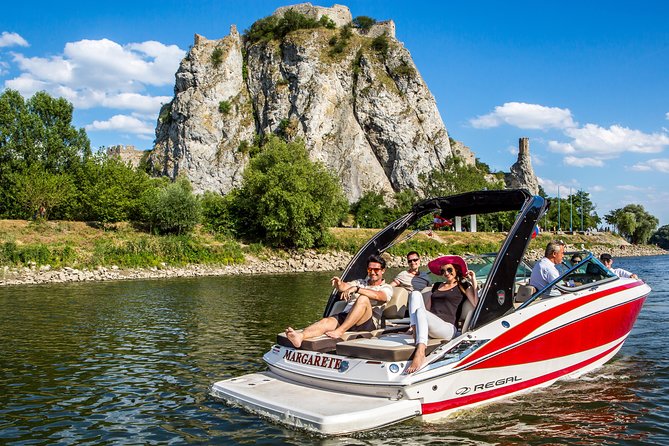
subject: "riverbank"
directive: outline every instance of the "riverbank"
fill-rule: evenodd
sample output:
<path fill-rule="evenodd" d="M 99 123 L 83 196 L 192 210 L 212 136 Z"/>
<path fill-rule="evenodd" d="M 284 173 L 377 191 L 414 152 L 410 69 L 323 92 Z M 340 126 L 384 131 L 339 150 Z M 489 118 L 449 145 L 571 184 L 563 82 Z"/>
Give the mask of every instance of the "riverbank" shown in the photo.
<path fill-rule="evenodd" d="M 23 267 L 0 267 L 0 286 L 78 282 L 171 278 L 232 275 L 250 275 L 296 273 L 315 271 L 342 271 L 351 259 L 351 253 L 341 251 L 322 253 L 312 250 L 306 250 L 301 252 L 294 252 L 260 258 L 247 254 L 243 263 L 230 265 L 216 265 L 198 264 L 175 267 L 164 264 L 155 267 L 143 268 L 121 268 L 117 266 L 78 269 L 70 267 L 53 268 L 49 265 L 39 266 L 35 264 Z M 588 249 L 598 256 L 603 252 L 609 252 L 613 257 L 665 255 L 669 252 L 652 245 L 632 245 L 623 243 L 617 246 L 609 244 L 595 244 Z M 400 255 L 387 255 L 388 267 L 405 267 L 404 257 Z M 543 256 L 543 249 L 531 246 L 526 255 L 526 260 L 535 261 Z M 567 244 L 568 251 L 581 249 L 581 244 Z M 426 255 L 424 264 L 431 259 Z"/>

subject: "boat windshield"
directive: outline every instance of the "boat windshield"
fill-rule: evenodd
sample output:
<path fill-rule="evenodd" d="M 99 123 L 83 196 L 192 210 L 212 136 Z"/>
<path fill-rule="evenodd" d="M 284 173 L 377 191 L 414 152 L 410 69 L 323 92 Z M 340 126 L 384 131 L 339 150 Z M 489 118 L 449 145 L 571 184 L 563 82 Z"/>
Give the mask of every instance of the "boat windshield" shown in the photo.
<path fill-rule="evenodd" d="M 479 290 L 487 280 L 497 255 L 496 253 L 489 253 L 491 254 L 473 255 L 469 255 L 464 257 L 467 263 L 468 268 L 472 270 L 476 274 Z M 531 267 L 523 261 L 521 261 L 516 272 L 515 281 L 517 283 L 526 282 L 531 277 Z"/>
<path fill-rule="evenodd" d="M 590 256 L 579 263 L 570 267 L 557 281 L 558 288 L 564 292 L 570 292 L 593 283 L 618 277 L 597 259 L 592 256 Z"/>

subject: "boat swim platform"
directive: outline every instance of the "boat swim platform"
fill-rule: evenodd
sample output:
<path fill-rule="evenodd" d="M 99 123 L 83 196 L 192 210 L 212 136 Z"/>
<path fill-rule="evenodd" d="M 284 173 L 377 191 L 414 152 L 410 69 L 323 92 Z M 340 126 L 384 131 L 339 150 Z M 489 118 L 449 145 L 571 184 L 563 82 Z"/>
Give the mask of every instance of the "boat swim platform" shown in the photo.
<path fill-rule="evenodd" d="M 392 424 L 421 415 L 421 400 L 392 400 L 385 398 L 344 393 L 311 387 L 289 381 L 269 371 L 245 375 L 217 382 L 211 387 L 211 395 L 219 399 L 225 400 L 228 404 L 241 407 L 252 412 L 289 426 L 326 435 L 340 435 L 373 429 Z"/>

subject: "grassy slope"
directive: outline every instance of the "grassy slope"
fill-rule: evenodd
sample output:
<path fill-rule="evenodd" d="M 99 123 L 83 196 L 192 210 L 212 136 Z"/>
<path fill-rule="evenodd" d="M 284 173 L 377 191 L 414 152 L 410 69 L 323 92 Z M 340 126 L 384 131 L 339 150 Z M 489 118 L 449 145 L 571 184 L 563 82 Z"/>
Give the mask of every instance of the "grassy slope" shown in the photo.
<path fill-rule="evenodd" d="M 217 237 L 200 230 L 190 237 L 162 237 L 150 235 L 136 230 L 128 224 L 117 224 L 113 230 L 102 230 L 82 222 L 52 221 L 38 223 L 19 220 L 0 220 L 0 266 L 24 266 L 33 262 L 39 265 L 48 264 L 57 267 L 71 266 L 92 268 L 97 266 L 146 267 L 158 266 L 163 263 L 175 266 L 187 264 L 221 264 L 244 263 L 245 253 L 259 256 L 274 255 L 286 256 L 285 252 L 272 251 L 258 245 L 245 246 L 238 241 Z M 444 253 L 479 253 L 495 251 L 506 234 L 501 233 L 462 233 L 438 231 L 430 236 L 423 231 L 406 243 L 391 249 L 391 253 L 402 255 L 411 249 L 429 255 Z M 329 249 L 353 253 L 375 233 L 375 229 L 332 228 L 334 242 Z M 604 233 L 590 236 L 580 235 L 560 235 L 568 244 L 577 248 L 583 244 L 586 249 L 605 249 L 627 244 L 622 238 L 611 234 Z M 549 234 L 542 234 L 532 242 L 529 248 L 542 251 L 546 243 L 555 236 Z"/>

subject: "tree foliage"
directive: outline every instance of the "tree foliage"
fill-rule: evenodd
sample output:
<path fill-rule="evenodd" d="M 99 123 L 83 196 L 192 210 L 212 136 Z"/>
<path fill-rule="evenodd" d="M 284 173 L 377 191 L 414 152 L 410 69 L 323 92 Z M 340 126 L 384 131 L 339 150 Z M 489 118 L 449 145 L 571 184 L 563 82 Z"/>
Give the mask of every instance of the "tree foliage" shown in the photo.
<path fill-rule="evenodd" d="M 53 212 L 63 214 L 63 209 L 67 204 L 72 202 L 76 194 L 76 189 L 70 176 L 63 173 L 52 173 L 47 171 L 41 166 L 36 164 L 22 172 L 18 172 L 11 175 L 11 179 L 15 193 L 14 198 L 19 207 L 15 214 L 26 219 L 36 217 L 38 212 L 41 208 L 44 214 L 39 216 L 48 219 Z"/>
<path fill-rule="evenodd" d="M 281 40 L 289 33 L 301 29 L 310 29 L 323 27 L 330 29 L 336 28 L 334 22 L 328 17 L 324 15 L 318 20 L 306 16 L 292 9 L 288 9 L 282 17 L 272 16 L 266 17 L 253 23 L 249 29 L 244 32 L 244 36 L 249 43 L 266 42 L 273 40 Z"/>
<path fill-rule="evenodd" d="M 605 216 L 606 222 L 615 226 L 620 234 L 627 238 L 632 244 L 642 244 L 647 242 L 659 224 L 659 220 L 644 209 L 642 205 L 636 204 L 631 204 L 621 208 L 613 210 Z"/>
<path fill-rule="evenodd" d="M 200 203 L 197 197 L 193 194 L 190 182 L 185 178 L 179 178 L 176 182 L 167 184 L 163 187 L 150 188 L 144 191 L 141 197 L 140 220 L 149 226 L 150 231 L 160 234 L 174 234 L 181 235 L 191 232 L 200 219 Z"/>
<path fill-rule="evenodd" d="M 42 172 L 46 175 L 65 181 L 62 175 L 73 175 L 91 153 L 89 141 L 83 129 L 76 129 L 71 125 L 73 108 L 69 102 L 61 98 L 56 99 L 44 92 L 38 92 L 26 101 L 17 91 L 9 89 L 0 94 L 0 215 L 6 217 L 20 217 L 25 215 L 26 192 L 19 189 L 28 185 L 25 181 L 30 172 Z"/>
<path fill-rule="evenodd" d="M 381 193 L 370 191 L 362 195 L 358 201 L 351 206 L 351 212 L 354 216 L 356 225 L 363 228 L 383 228 L 389 221 L 388 209 L 385 204 L 384 195 Z"/>
<path fill-rule="evenodd" d="M 228 235 L 234 235 L 236 232 L 235 223 L 234 204 L 236 197 L 237 191 L 233 190 L 232 192 L 224 196 L 218 193 L 210 191 L 205 192 L 201 198 L 202 220 L 203 225 L 208 231 Z"/>
<path fill-rule="evenodd" d="M 669 250 L 669 225 L 664 225 L 657 230 L 651 237 L 649 241 L 651 244 L 655 244 L 661 248 Z"/>
<path fill-rule="evenodd" d="M 139 199 L 142 193 L 149 188 L 156 187 L 154 183 L 144 171 L 134 168 L 115 157 L 109 157 L 104 154 L 97 154 L 89 159 L 84 165 L 77 177 L 77 183 L 80 190 L 79 205 L 74 212 L 74 217 L 81 220 L 111 223 L 133 219 L 138 215 Z"/>
<path fill-rule="evenodd" d="M 473 166 L 466 164 L 462 158 L 457 156 L 453 156 L 445 160 L 444 169 L 436 169 L 426 175 L 421 175 L 421 194 L 425 197 L 445 196 L 484 189 L 493 190 L 503 189 L 504 185 L 503 181 L 487 171 L 487 165 L 478 162 Z"/>
<path fill-rule="evenodd" d="M 584 191 L 578 191 L 575 193 L 562 198 L 549 197 L 551 203 L 551 207 L 540 223 L 547 229 L 551 228 L 576 231 L 581 230 L 585 231 L 592 228 L 596 228 L 600 224 L 601 220 L 595 210 L 595 206 L 592 202 L 588 193 Z"/>
<path fill-rule="evenodd" d="M 321 164 L 310 161 L 303 142 L 299 141 L 287 143 L 276 137 L 270 137 L 258 155 L 253 158 L 245 171 L 242 185 L 235 197 L 234 207 L 240 233 L 250 238 L 263 240 L 272 246 L 307 248 L 326 245 L 329 234 L 328 228 L 339 223 L 347 207 L 339 181 Z"/>
<path fill-rule="evenodd" d="M 358 16 L 352 20 L 353 26 L 365 32 L 366 32 L 376 23 L 376 19 L 366 16 Z"/>

